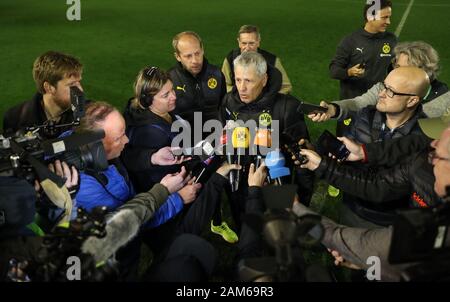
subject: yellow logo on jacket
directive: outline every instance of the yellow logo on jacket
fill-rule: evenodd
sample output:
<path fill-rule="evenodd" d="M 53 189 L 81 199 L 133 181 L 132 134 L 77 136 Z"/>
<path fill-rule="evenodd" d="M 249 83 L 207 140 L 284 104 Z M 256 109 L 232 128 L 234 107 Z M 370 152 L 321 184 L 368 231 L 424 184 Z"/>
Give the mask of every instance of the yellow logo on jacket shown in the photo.
<path fill-rule="evenodd" d="M 259 125 L 265 126 L 266 127 L 270 126 L 272 121 L 272 117 L 269 113 L 265 112 L 263 112 L 263 113 L 259 115 Z"/>
<path fill-rule="evenodd" d="M 390 53 L 391 49 L 390 45 L 388 44 L 390 43 L 385 43 L 382 49 L 383 53 L 387 54 Z"/>
<path fill-rule="evenodd" d="M 215 89 L 217 86 L 217 80 L 214 78 L 210 78 L 207 83 L 208 87 L 211 89 Z"/>

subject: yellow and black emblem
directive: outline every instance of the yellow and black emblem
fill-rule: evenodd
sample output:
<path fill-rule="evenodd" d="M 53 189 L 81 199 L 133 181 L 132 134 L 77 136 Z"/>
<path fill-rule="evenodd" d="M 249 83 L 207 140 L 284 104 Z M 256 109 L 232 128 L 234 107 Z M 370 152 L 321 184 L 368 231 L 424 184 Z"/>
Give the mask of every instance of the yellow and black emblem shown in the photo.
<path fill-rule="evenodd" d="M 387 43 L 385 43 L 382 49 L 383 53 L 387 54 L 390 53 L 391 49 L 390 45 Z"/>
<path fill-rule="evenodd" d="M 212 78 L 208 79 L 208 80 L 207 84 L 210 89 L 215 89 L 217 86 L 217 80 L 215 78 Z"/>
<path fill-rule="evenodd" d="M 266 127 L 270 126 L 272 121 L 272 117 L 269 113 L 265 112 L 263 112 L 263 113 L 259 115 L 259 125 L 265 126 Z"/>

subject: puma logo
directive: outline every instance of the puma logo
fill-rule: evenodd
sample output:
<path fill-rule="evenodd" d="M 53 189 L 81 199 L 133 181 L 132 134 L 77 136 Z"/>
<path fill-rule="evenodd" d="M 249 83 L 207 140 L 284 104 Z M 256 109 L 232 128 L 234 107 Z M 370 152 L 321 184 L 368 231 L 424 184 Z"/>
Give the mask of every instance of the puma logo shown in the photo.
<path fill-rule="evenodd" d="M 356 50 L 361 52 L 362 53 L 363 53 L 363 49 L 365 48 L 356 48 Z"/>
<path fill-rule="evenodd" d="M 177 90 L 181 90 L 186 93 L 185 88 L 186 85 L 181 86 L 183 87 L 177 86 L 176 87 Z"/>

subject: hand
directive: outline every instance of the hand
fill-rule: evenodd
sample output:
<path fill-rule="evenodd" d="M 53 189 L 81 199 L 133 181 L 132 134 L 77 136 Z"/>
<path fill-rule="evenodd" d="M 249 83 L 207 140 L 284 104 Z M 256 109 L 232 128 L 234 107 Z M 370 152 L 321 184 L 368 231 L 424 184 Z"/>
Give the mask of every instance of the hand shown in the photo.
<path fill-rule="evenodd" d="M 344 143 L 347 149 L 351 152 L 347 159 L 345 160 L 350 161 L 357 161 L 364 160 L 364 158 L 365 158 L 363 149 L 362 144 L 359 144 L 348 138 L 344 137 L 338 137 L 337 139 Z"/>
<path fill-rule="evenodd" d="M 160 149 L 155 153 L 151 155 L 151 163 L 154 165 L 166 166 L 169 165 L 181 164 L 183 162 L 192 159 L 189 157 L 183 157 L 185 156 L 178 157 L 173 154 L 173 151 L 180 148 L 172 148 L 168 146 Z"/>
<path fill-rule="evenodd" d="M 49 164 L 48 167 L 50 171 L 61 177 L 62 177 L 66 180 L 65 184 L 66 188 L 70 191 L 73 187 L 74 188 L 78 186 L 78 179 L 79 179 L 77 170 L 73 165 L 70 169 L 66 162 L 58 160 L 53 161 L 55 162 Z"/>
<path fill-rule="evenodd" d="M 181 197 L 182 198 L 185 205 L 191 203 L 196 199 L 198 191 L 200 190 L 202 185 L 199 183 L 194 184 L 195 180 L 195 176 L 194 178 L 190 179 L 186 185 L 181 189 L 178 192 Z"/>
<path fill-rule="evenodd" d="M 362 77 L 364 74 L 365 70 L 364 68 L 360 68 L 360 64 L 359 63 L 355 65 L 347 70 L 347 73 L 349 77 Z"/>
<path fill-rule="evenodd" d="M 319 154 L 318 155 L 315 151 L 304 149 L 303 149 L 299 152 L 308 159 L 305 163 L 301 164 L 300 168 L 306 168 L 312 171 L 316 170 L 319 166 L 322 159 Z"/>
<path fill-rule="evenodd" d="M 352 263 L 347 261 L 340 255 L 338 251 L 328 249 L 328 250 L 335 259 L 334 263 L 335 263 L 336 266 L 341 266 L 346 267 L 352 269 L 361 270 L 362 268 Z"/>
<path fill-rule="evenodd" d="M 323 122 L 328 120 L 336 115 L 336 110 L 335 106 L 324 101 L 321 101 L 320 104 L 321 107 L 323 107 L 327 108 L 327 112 L 323 113 L 312 113 L 308 115 L 307 115 L 312 121 L 317 122 Z"/>
<path fill-rule="evenodd" d="M 265 162 L 262 162 L 262 163 L 259 168 L 255 170 L 255 165 L 252 163 L 250 166 L 248 178 L 248 183 L 249 187 L 253 186 L 262 187 L 266 179 L 267 175 Z"/>
<path fill-rule="evenodd" d="M 216 170 L 216 174 L 217 173 L 221 175 L 226 178 L 227 178 L 231 170 L 239 170 L 243 168 L 239 165 L 235 164 L 230 164 L 226 162 L 224 162 L 221 167 L 220 167 Z"/>
<path fill-rule="evenodd" d="M 185 167 L 182 167 L 180 172 L 173 174 L 169 174 L 165 176 L 165 177 L 161 179 L 160 183 L 166 187 L 170 193 L 173 193 L 179 190 L 186 184 L 189 179 L 187 179 L 187 173 Z"/>

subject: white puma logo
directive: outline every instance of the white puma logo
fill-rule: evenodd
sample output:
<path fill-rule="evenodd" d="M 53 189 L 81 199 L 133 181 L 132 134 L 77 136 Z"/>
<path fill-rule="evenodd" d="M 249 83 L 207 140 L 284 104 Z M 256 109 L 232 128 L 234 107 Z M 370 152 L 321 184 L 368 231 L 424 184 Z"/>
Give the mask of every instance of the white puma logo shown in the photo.
<path fill-rule="evenodd" d="M 183 92 L 187 92 L 185 90 L 185 86 L 187 85 L 183 85 L 183 87 L 177 86 L 176 89 L 178 90 L 182 90 Z"/>
<path fill-rule="evenodd" d="M 356 48 L 356 50 L 361 52 L 362 53 L 363 53 L 363 49 L 365 48 Z"/>

